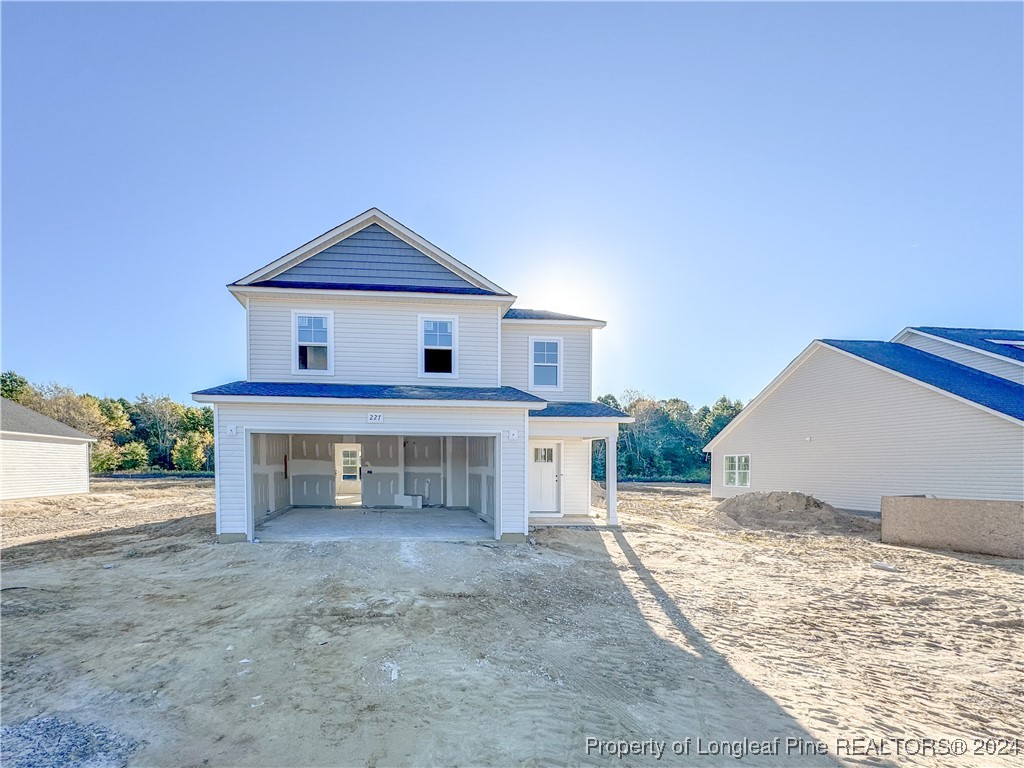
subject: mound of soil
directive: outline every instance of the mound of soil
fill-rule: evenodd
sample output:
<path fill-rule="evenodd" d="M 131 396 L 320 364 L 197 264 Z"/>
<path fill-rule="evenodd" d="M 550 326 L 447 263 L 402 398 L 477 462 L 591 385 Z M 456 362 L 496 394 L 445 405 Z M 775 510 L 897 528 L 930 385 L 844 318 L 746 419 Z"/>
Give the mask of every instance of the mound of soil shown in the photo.
<path fill-rule="evenodd" d="M 845 513 L 812 496 L 796 492 L 754 492 L 740 495 L 727 499 L 720 503 L 713 516 L 721 524 L 728 527 L 786 532 L 851 533 L 875 530 L 879 526 L 876 521 Z"/>

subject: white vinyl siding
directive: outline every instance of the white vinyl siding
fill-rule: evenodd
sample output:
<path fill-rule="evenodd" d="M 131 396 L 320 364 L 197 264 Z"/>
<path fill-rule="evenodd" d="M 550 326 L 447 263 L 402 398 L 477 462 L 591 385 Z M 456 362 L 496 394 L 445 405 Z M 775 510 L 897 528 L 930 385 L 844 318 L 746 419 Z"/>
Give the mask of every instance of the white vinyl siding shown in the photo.
<path fill-rule="evenodd" d="M 458 375 L 436 383 L 456 386 L 497 386 L 499 361 L 498 306 L 493 303 L 412 301 L 408 299 L 377 297 L 372 300 L 347 298 L 334 301 L 309 301 L 291 297 L 250 298 L 248 316 L 249 360 L 249 381 L 309 381 L 357 384 L 424 384 L 419 372 L 422 333 L 418 316 L 458 316 Z M 303 371 L 292 373 L 293 358 L 291 320 L 293 311 L 333 311 L 333 375 Z"/>
<path fill-rule="evenodd" d="M 839 508 L 878 512 L 882 495 L 932 495 L 951 498 L 1012 499 L 1024 498 L 1024 427 L 829 348 L 819 347 L 713 447 L 712 495 L 719 499 L 750 491 L 797 491 L 811 494 Z M 751 481 L 750 488 L 724 487 L 723 479 L 725 455 L 750 455 Z"/>
<path fill-rule="evenodd" d="M 89 492 L 89 444 L 85 442 L 74 442 L 49 439 L 44 436 L 11 436 L 5 435 L 0 438 L 0 499 L 56 496 Z"/>
<path fill-rule="evenodd" d="M 991 374 L 1019 383 L 1024 384 L 1024 365 L 994 357 L 988 354 L 910 331 L 908 331 L 898 339 L 900 343 Z"/>
<path fill-rule="evenodd" d="M 531 389 L 532 348 L 531 337 L 540 340 L 556 339 L 560 341 L 559 354 L 561 390 L 538 386 L 537 393 L 549 401 L 591 401 L 592 328 L 552 324 L 538 324 L 504 320 L 502 324 L 501 355 L 501 370 L 502 384 L 527 391 Z"/>
<path fill-rule="evenodd" d="M 216 411 L 217 515 L 218 533 L 249 533 L 246 511 L 246 435 L 250 433 L 423 435 L 500 435 L 498 450 L 499 494 L 502 533 L 526 533 L 525 491 L 526 481 L 526 419 L 523 410 L 512 408 L 417 407 L 376 405 L 372 407 L 331 404 L 269 404 L 218 404 Z M 385 413 L 383 423 L 367 423 L 367 410 Z M 508 439 L 510 429 L 518 433 L 515 440 Z"/>

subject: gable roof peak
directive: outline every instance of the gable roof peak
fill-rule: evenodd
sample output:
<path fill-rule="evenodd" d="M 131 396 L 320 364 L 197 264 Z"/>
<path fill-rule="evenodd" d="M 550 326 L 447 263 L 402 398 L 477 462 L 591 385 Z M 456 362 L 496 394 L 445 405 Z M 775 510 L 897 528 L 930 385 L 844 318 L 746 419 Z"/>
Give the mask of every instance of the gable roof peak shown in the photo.
<path fill-rule="evenodd" d="M 488 295 L 511 298 L 511 294 L 379 209 L 373 207 L 317 237 L 273 262 L 229 285 L 231 289 L 248 287 L 281 288 L 306 288 L 330 290 L 395 291 Z"/>

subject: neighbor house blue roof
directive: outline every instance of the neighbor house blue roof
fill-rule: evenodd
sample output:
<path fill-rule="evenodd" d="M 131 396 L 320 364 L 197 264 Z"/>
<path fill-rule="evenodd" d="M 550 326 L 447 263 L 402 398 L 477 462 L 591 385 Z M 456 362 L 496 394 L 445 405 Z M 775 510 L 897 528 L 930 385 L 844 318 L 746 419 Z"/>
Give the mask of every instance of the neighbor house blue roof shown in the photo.
<path fill-rule="evenodd" d="M 545 310 L 521 309 L 510 309 L 504 314 L 504 319 L 515 320 L 541 320 L 603 322 L 592 318 L 588 318 L 558 313 Z"/>
<path fill-rule="evenodd" d="M 823 339 L 823 343 L 991 409 L 1024 421 L 1024 385 L 1019 384 L 899 343 L 876 341 L 855 341 Z"/>
<path fill-rule="evenodd" d="M 595 402 L 549 402 L 547 408 L 530 414 L 533 417 L 576 418 L 629 418 L 628 414 L 604 404 Z"/>
<path fill-rule="evenodd" d="M 992 343 L 991 339 L 1019 342 L 1024 346 L 1024 331 L 1018 330 L 996 329 L 977 329 L 933 327 L 917 327 L 909 329 L 935 336 L 982 350 L 1015 360 L 1024 362 L 1024 350 L 1012 345 Z"/>
<path fill-rule="evenodd" d="M 351 399 L 408 400 L 456 400 L 502 402 L 543 403 L 543 399 L 511 387 L 464 387 L 397 385 L 364 385 L 292 382 L 259 382 L 237 381 L 192 393 L 196 395 L 263 397 L 297 397 Z"/>

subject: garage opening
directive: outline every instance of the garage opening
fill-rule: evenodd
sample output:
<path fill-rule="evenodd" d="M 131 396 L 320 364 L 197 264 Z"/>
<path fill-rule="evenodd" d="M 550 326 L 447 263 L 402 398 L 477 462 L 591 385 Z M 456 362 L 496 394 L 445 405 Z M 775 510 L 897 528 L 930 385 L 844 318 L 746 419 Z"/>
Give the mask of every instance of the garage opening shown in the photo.
<path fill-rule="evenodd" d="M 494 538 L 497 534 L 497 485 L 495 437 L 444 435 L 433 436 L 288 434 L 257 433 L 251 435 L 251 503 L 254 534 L 263 541 L 362 538 L 412 538 L 455 539 Z"/>

